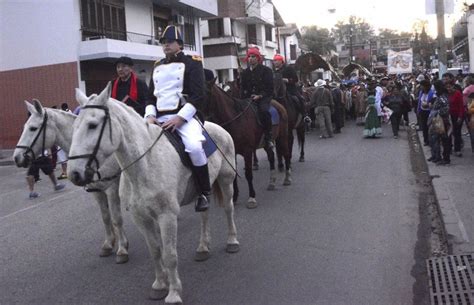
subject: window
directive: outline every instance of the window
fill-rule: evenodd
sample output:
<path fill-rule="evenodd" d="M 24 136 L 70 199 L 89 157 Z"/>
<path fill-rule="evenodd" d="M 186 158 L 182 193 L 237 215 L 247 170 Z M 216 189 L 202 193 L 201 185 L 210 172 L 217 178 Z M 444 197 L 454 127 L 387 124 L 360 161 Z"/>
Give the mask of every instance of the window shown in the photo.
<path fill-rule="evenodd" d="M 272 27 L 270 26 L 265 26 L 265 37 L 266 41 L 274 41 L 273 38 L 272 31 Z"/>
<path fill-rule="evenodd" d="M 122 40 L 126 40 L 126 30 L 124 6 L 123 0 L 81 0 L 81 22 L 83 38 L 98 36 L 104 36 L 108 38 Z"/>
<path fill-rule="evenodd" d="M 212 38 L 220 37 L 224 36 L 224 30 L 223 19 L 221 18 L 217 19 L 208 20 L 209 28 L 209 37 L 214 37 Z"/>
<path fill-rule="evenodd" d="M 296 52 L 296 46 L 295 44 L 291 44 L 290 47 L 290 60 L 296 60 L 297 55 Z"/>
<path fill-rule="evenodd" d="M 248 30 L 248 43 L 250 44 L 254 44 L 258 45 L 259 44 L 257 39 L 256 26 L 255 24 L 249 24 L 247 28 Z"/>
<path fill-rule="evenodd" d="M 193 50 L 195 50 L 195 31 L 194 24 L 189 23 L 185 23 L 184 28 L 184 38 L 183 36 L 185 46 Z"/>

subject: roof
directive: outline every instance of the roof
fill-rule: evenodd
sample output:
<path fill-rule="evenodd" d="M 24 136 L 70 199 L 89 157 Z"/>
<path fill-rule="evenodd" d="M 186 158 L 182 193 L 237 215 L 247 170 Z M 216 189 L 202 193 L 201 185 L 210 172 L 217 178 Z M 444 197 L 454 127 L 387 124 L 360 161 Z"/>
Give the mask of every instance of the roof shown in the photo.
<path fill-rule="evenodd" d="M 298 57 L 295 64 L 297 69 L 304 73 L 309 73 L 317 69 L 322 69 L 326 71 L 331 71 L 335 79 L 339 79 L 337 73 L 330 63 L 323 59 L 320 55 L 313 53 L 308 53 Z"/>
<path fill-rule="evenodd" d="M 283 27 L 279 27 L 279 32 L 281 36 L 290 36 L 294 34 L 299 38 L 301 38 L 301 34 L 296 24 L 294 23 L 290 23 Z"/>
<path fill-rule="evenodd" d="M 359 64 L 352 62 L 344 67 L 342 70 L 343 73 L 346 77 L 350 75 L 354 70 L 358 69 L 360 73 L 362 73 L 368 76 L 372 76 L 372 74 L 368 69 L 364 67 Z"/>
<path fill-rule="evenodd" d="M 282 27 L 286 25 L 286 24 L 282 18 L 279 12 L 275 6 L 276 5 L 273 5 L 274 17 L 274 25 L 277 27 Z"/>

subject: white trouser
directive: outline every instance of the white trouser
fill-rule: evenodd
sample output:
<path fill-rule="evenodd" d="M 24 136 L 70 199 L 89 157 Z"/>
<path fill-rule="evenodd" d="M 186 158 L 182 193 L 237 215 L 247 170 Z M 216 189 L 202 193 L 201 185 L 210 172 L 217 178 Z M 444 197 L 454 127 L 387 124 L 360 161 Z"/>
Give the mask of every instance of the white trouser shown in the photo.
<path fill-rule="evenodd" d="M 202 144 L 206 140 L 202 133 L 202 128 L 198 121 L 194 118 L 193 118 L 186 123 L 185 123 L 179 128 L 176 129 L 182 140 L 185 147 L 185 151 L 189 154 L 191 160 L 194 166 L 202 166 L 207 164 L 207 158 L 204 151 Z M 157 120 L 160 123 L 164 123 L 172 117 L 176 114 L 171 114 L 158 117 Z"/>

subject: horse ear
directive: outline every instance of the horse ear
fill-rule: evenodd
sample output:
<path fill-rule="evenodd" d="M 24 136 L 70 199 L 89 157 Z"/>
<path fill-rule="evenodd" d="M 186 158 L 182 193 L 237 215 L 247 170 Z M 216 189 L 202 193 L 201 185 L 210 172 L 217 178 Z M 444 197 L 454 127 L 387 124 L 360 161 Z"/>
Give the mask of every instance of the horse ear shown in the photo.
<path fill-rule="evenodd" d="M 110 81 L 107 84 L 107 85 L 104 89 L 99 95 L 101 97 L 105 97 L 105 100 L 107 100 L 111 97 L 112 89 L 112 85 Z"/>
<path fill-rule="evenodd" d="M 42 115 L 43 113 L 43 108 L 39 100 L 37 99 L 33 99 L 33 104 L 36 111 L 39 115 Z"/>
<path fill-rule="evenodd" d="M 28 111 L 30 114 L 34 114 L 36 113 L 36 109 L 35 108 L 31 103 L 26 100 L 24 101 Z"/>
<path fill-rule="evenodd" d="M 79 88 L 76 88 L 75 91 L 76 95 L 76 99 L 78 103 L 79 103 L 81 107 L 83 107 L 87 104 L 89 99 L 88 98 Z"/>

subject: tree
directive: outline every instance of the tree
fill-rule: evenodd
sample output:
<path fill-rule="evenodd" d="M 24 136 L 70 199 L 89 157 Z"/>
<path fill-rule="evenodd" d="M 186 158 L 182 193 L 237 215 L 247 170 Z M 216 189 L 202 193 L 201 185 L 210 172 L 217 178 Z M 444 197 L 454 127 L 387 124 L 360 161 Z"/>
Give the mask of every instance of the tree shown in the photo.
<path fill-rule="evenodd" d="M 301 29 L 302 35 L 302 43 L 307 46 L 310 51 L 319 55 L 324 56 L 331 54 L 331 50 L 336 50 L 333 40 L 328 29 L 323 28 L 319 28 L 316 26 L 306 26 Z"/>
<path fill-rule="evenodd" d="M 362 44 L 371 39 L 374 35 L 374 31 L 373 27 L 362 18 L 354 16 L 350 16 L 347 20 L 339 20 L 331 31 L 332 35 L 339 41 L 349 42 L 352 33 L 352 44 Z"/>

